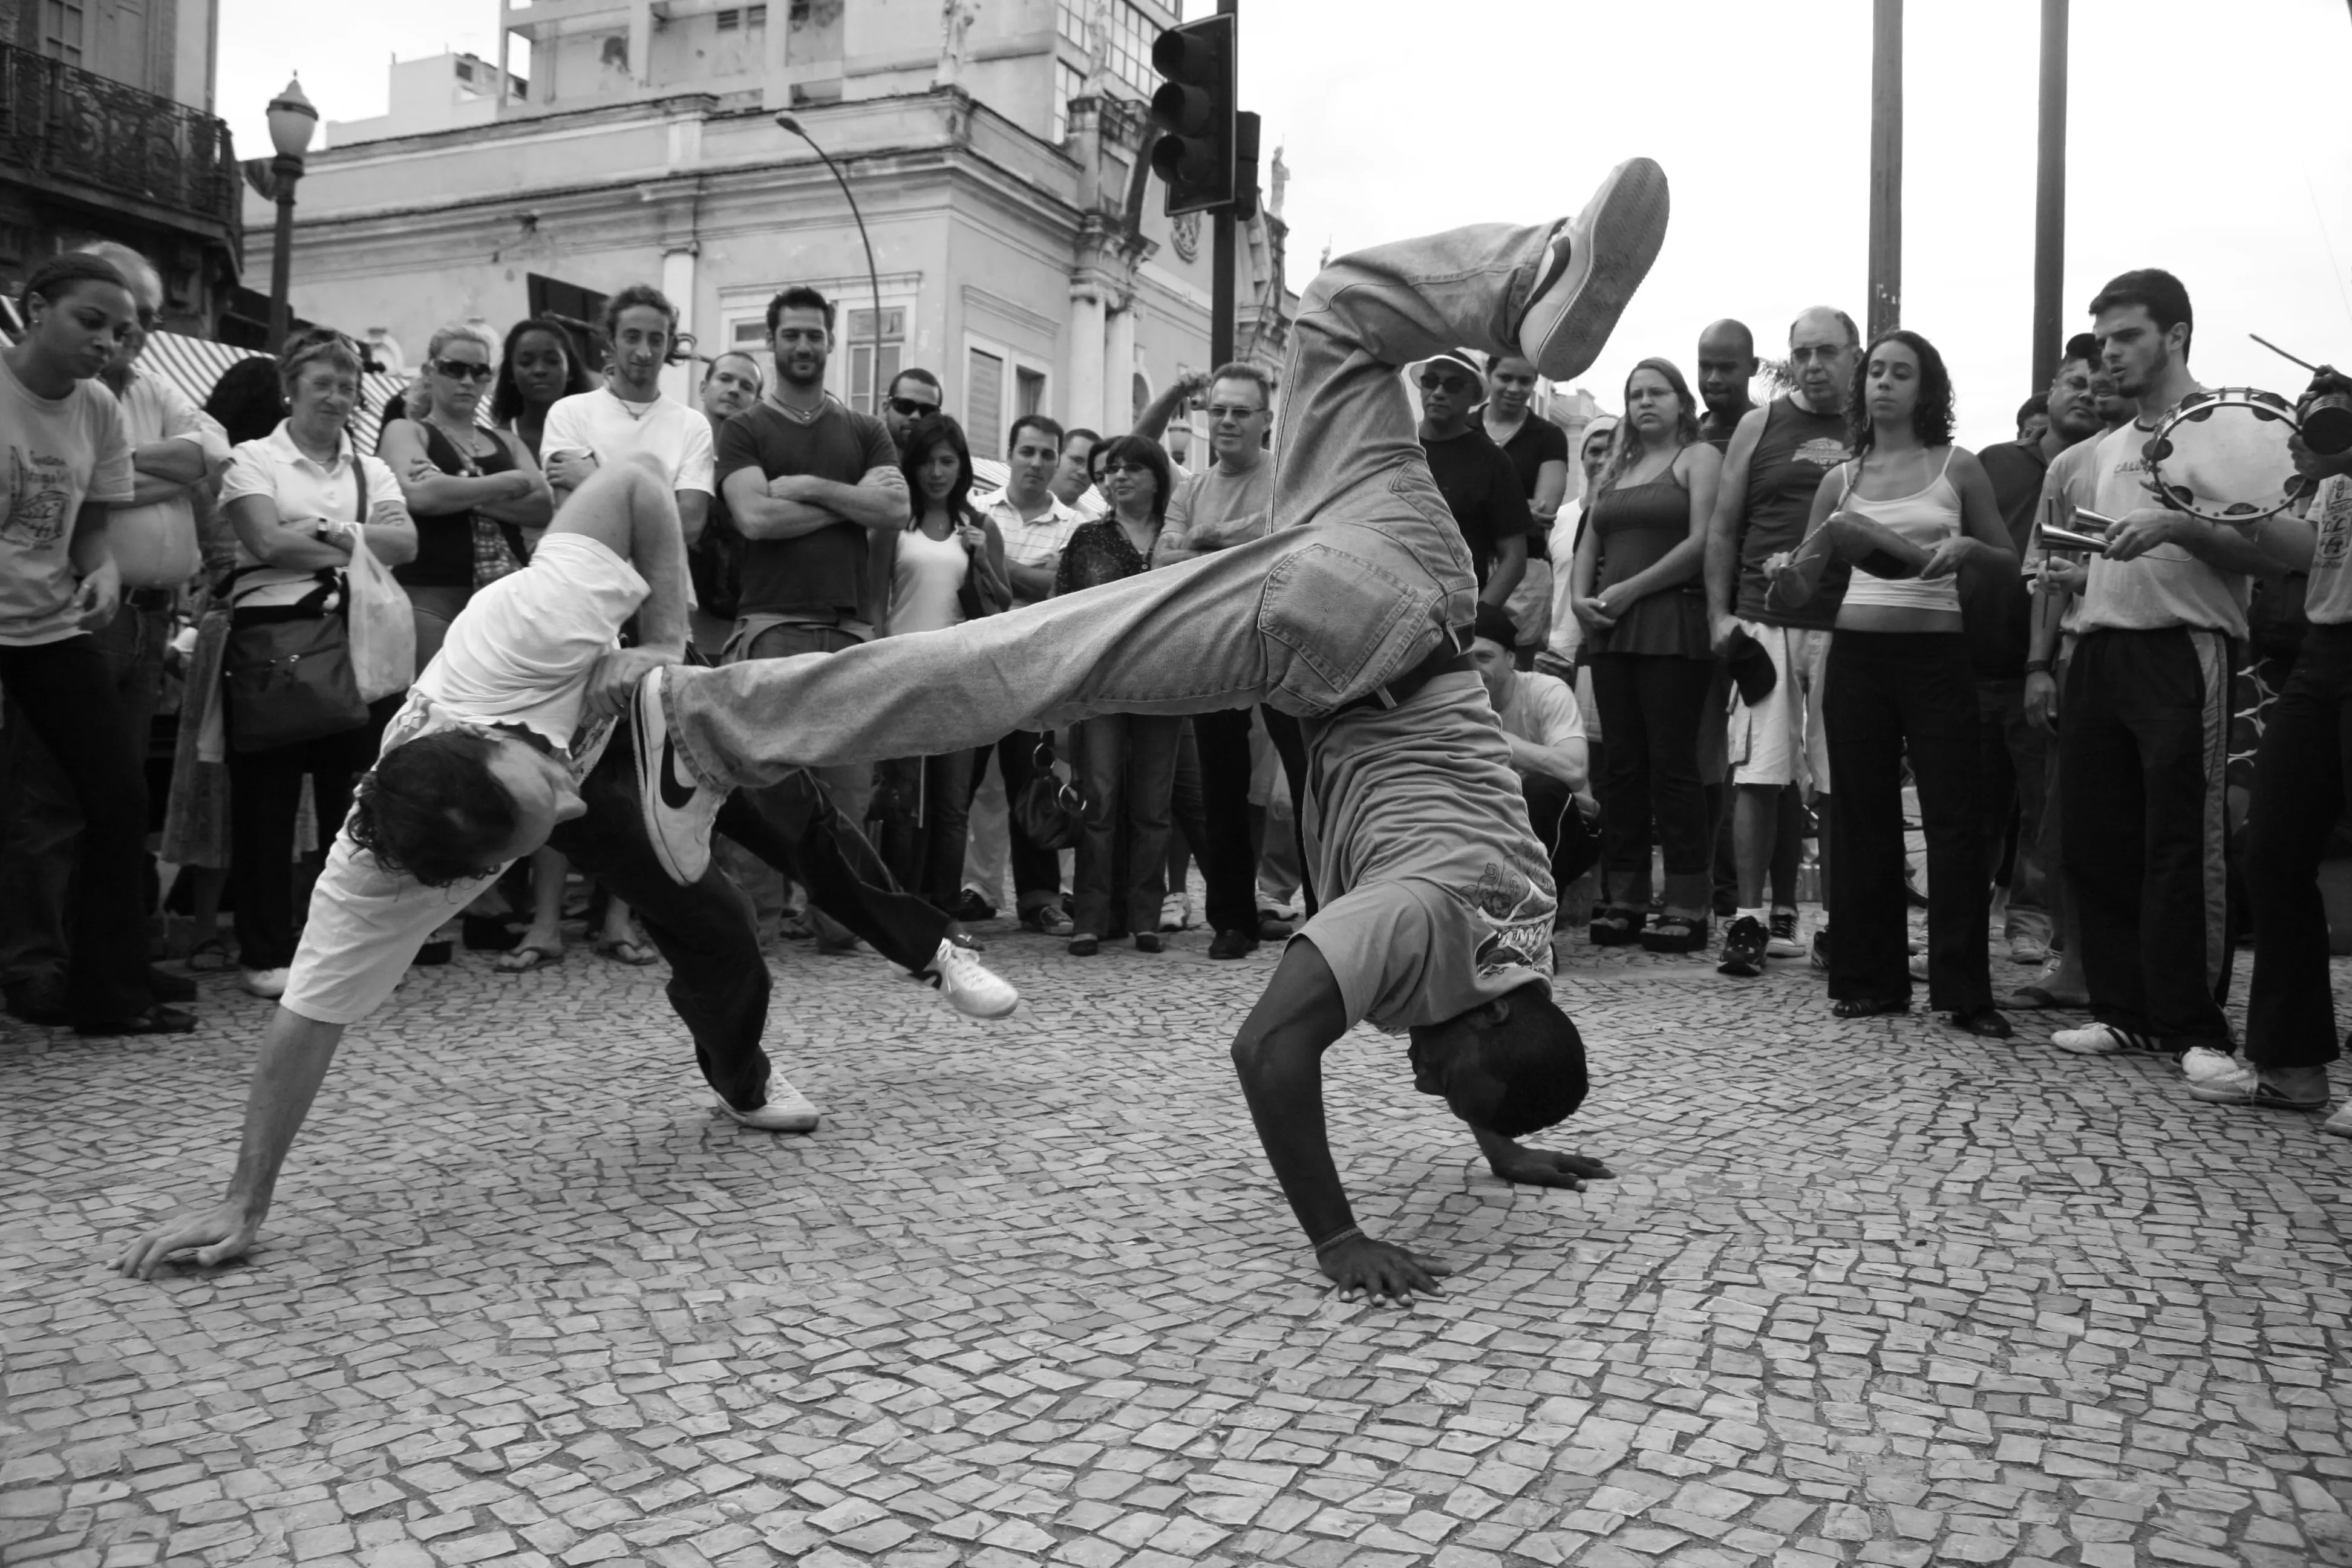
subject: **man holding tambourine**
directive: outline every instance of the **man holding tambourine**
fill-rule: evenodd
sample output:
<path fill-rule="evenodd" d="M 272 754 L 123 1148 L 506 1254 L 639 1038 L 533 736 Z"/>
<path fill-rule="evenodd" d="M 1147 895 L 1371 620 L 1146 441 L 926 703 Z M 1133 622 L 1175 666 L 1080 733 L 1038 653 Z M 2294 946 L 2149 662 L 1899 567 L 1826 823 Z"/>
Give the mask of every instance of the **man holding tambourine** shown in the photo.
<path fill-rule="evenodd" d="M 2248 527 L 2283 507 L 2291 475 L 2280 415 L 2231 393 L 2210 394 L 2192 378 L 2187 363 L 2194 324 L 2188 291 L 2172 274 L 2150 268 L 2115 278 L 2090 304 L 2104 360 L 2122 395 L 2137 398 L 2143 416 L 2101 437 L 2093 461 L 2099 521 L 2111 523 L 2082 592 L 2080 636 L 2068 671 L 2060 738 L 2064 877 L 2081 922 L 2081 955 L 2094 1024 L 2055 1033 L 2053 1043 L 2075 1054 L 2230 1052 L 2229 1030 L 2220 1005 L 2233 950 L 2227 912 L 2224 770 L 2236 647 L 2246 637 L 2250 573 L 2273 570 Z"/>
<path fill-rule="evenodd" d="M 2322 366 L 2295 410 L 2302 426 L 2289 447 L 2297 475 L 2317 487 L 2303 517 L 2274 517 L 2258 525 L 2253 535 L 2275 571 L 2308 572 L 2305 604 L 2310 626 L 2292 672 L 2269 715 L 2257 752 L 2242 868 L 2257 935 L 2243 1060 L 2200 1052 L 2182 1062 L 2194 1099 L 2295 1110 L 2323 1110 L 2329 1101 L 2327 1065 L 2339 1056 L 2329 976 L 2329 931 L 2317 879 L 2321 858 L 2344 813 L 2352 748 L 2352 379 Z M 2352 1104 L 2323 1123 L 2323 1131 L 2352 1138 Z"/>

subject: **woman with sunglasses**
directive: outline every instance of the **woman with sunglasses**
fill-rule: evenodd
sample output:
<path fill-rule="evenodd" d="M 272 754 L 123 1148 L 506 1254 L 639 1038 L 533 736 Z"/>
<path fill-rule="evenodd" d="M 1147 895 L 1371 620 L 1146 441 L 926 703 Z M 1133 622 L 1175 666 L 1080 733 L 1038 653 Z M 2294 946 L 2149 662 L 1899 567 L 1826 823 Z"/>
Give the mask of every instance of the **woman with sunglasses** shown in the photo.
<path fill-rule="evenodd" d="M 1596 946 L 1636 942 L 1651 952 L 1682 953 L 1703 951 L 1709 938 L 1714 834 L 1699 769 L 1700 733 L 1715 669 L 1699 571 L 1720 471 L 1720 455 L 1698 436 L 1696 400 L 1679 369 L 1663 358 L 1639 361 L 1625 383 L 1626 414 L 1594 492 L 1571 569 L 1571 606 L 1588 634 L 1584 648 L 1608 744 L 1603 751 L 1601 895 L 1589 931 Z M 1653 837 L 1664 854 L 1664 906 L 1657 922 L 1646 931 Z"/>
<path fill-rule="evenodd" d="M 482 428 L 476 417 L 496 373 L 493 341 L 481 328 L 454 321 L 438 329 L 431 338 L 422 371 L 430 392 L 425 415 L 387 423 L 377 449 L 397 481 L 418 531 L 417 556 L 394 572 L 411 601 L 416 630 L 416 660 L 421 670 L 438 651 L 449 626 L 476 590 L 521 566 L 528 557 L 522 529 L 543 529 L 552 514 L 552 495 L 534 459 L 515 433 Z"/>
<path fill-rule="evenodd" d="M 1166 889 L 1167 847 L 1181 717 L 1108 712 L 1073 725 L 1074 765 L 1085 804 L 1076 865 L 1074 932 L 1068 950 L 1073 955 L 1094 956 L 1104 936 L 1130 932 L 1139 952 L 1162 951 L 1159 930 Z M 1055 597 L 1139 575 L 1150 570 L 1173 491 L 1173 470 L 1159 443 L 1129 434 L 1098 445 L 1099 469 L 1112 511 L 1076 529 L 1061 554 L 1055 587 Z M 1125 888 L 1114 888 L 1125 827 Z"/>

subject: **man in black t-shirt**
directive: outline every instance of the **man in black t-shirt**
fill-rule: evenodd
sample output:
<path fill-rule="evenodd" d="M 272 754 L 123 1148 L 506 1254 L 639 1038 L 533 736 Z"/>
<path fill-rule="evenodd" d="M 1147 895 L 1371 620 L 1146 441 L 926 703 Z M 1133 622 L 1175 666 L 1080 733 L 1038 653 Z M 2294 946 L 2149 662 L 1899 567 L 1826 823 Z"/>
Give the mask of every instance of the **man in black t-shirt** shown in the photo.
<path fill-rule="evenodd" d="M 1959 578 L 1965 633 L 1978 691 L 1985 841 L 1996 860 L 2016 815 L 2017 835 L 2003 932 L 2014 962 L 2038 965 L 2047 959 L 2053 926 L 2051 873 L 2040 852 L 2052 736 L 2029 720 L 2023 700 L 2032 609 L 2028 574 L 2000 582 L 1964 569 Z M 2069 341 L 2045 400 L 2046 426 L 2036 438 L 1988 446 L 1978 454 L 2020 560 L 2027 558 L 2050 462 L 2065 448 L 2104 431 L 2091 385 L 2092 366 L 2099 353 L 2096 338 L 2084 332 Z"/>
<path fill-rule="evenodd" d="M 1415 378 L 1423 403 L 1418 435 L 1432 475 L 1468 547 L 1482 603 L 1503 605 L 1526 573 L 1532 517 L 1516 468 L 1472 417 L 1483 398 L 1483 373 L 1464 351 L 1449 351 L 1423 363 Z"/>
<path fill-rule="evenodd" d="M 1528 503 L 1532 527 L 1528 538 L 1528 565 L 1521 582 L 1506 605 L 1517 637 L 1516 668 L 1527 671 L 1549 643 L 1554 577 L 1549 540 L 1569 485 L 1569 453 L 1566 431 L 1534 411 L 1533 399 L 1538 378 L 1537 368 L 1522 355 L 1505 353 L 1491 358 L 1487 366 L 1487 399 L 1482 422 L 1485 432 L 1511 462 Z"/>

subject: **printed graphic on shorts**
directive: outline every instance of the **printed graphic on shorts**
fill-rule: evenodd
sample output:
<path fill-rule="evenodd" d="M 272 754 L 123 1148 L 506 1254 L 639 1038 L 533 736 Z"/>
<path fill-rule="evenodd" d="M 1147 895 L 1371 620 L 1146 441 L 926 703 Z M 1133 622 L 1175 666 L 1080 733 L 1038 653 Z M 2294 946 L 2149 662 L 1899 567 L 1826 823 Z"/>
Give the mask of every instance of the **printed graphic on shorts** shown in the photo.
<path fill-rule="evenodd" d="M 73 489 L 68 464 L 63 458 L 26 452 L 12 445 L 9 449 L 7 504 L 0 520 L 0 542 L 22 548 L 38 548 L 58 541 L 71 520 L 67 516 Z"/>
<path fill-rule="evenodd" d="M 1473 905 L 1489 926 L 1490 933 L 1480 944 L 1475 959 L 1479 974 L 1491 975 L 1509 966 L 1529 966 L 1548 974 L 1552 969 L 1551 930 L 1557 905 L 1548 867 L 1536 863 L 1532 877 L 1521 869 L 1489 861 L 1471 895 Z"/>
<path fill-rule="evenodd" d="M 1808 464 L 1827 471 L 1848 460 L 1853 455 L 1845 444 L 1830 437 L 1815 437 L 1801 444 L 1792 450 L 1790 460 L 1795 463 Z"/>

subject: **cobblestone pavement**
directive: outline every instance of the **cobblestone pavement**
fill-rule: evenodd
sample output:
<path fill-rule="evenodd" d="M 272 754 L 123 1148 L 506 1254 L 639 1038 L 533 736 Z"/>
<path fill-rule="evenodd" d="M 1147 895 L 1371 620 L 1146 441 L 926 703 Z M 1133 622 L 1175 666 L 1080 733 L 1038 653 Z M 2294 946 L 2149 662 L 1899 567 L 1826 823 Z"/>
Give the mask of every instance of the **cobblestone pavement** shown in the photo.
<path fill-rule="evenodd" d="M 102 1266 L 136 1226 L 222 1185 L 262 1005 L 210 984 L 201 1034 L 160 1044 L 0 1034 L 0 1563 L 803 1564 L 809 1568 L 1265 1563 L 1334 1568 L 1993 1563 L 2125 1565 L 2351 1563 L 2344 1145 L 2302 1117 L 2193 1105 L 2162 1064 L 2064 1058 L 2032 1015 L 2012 1046 L 1965 1037 L 1927 1016 L 1838 1025 L 1801 963 L 1738 984 L 1700 963 L 1566 949 L 1563 991 L 1592 1045 L 1594 1100 L 1552 1143 L 1605 1156 L 1621 1174 L 1583 1195 L 1506 1188 L 1379 1036 L 1343 1041 L 1328 1068 L 1335 1147 L 1366 1226 L 1457 1265 L 1443 1300 L 1401 1313 L 1328 1300 L 1255 1146 L 1224 1047 L 1273 957 L 1210 964 L 1196 933 L 1156 959 L 1121 951 L 1088 962 L 996 927 L 989 956 L 1028 997 L 1006 1024 L 968 1024 L 877 961 L 782 951 L 771 1049 L 829 1116 L 814 1137 L 749 1134 L 716 1115 L 650 972 L 590 958 L 511 979 L 476 961 L 414 975 L 391 1008 L 347 1039 L 253 1265 L 135 1284 Z"/>

